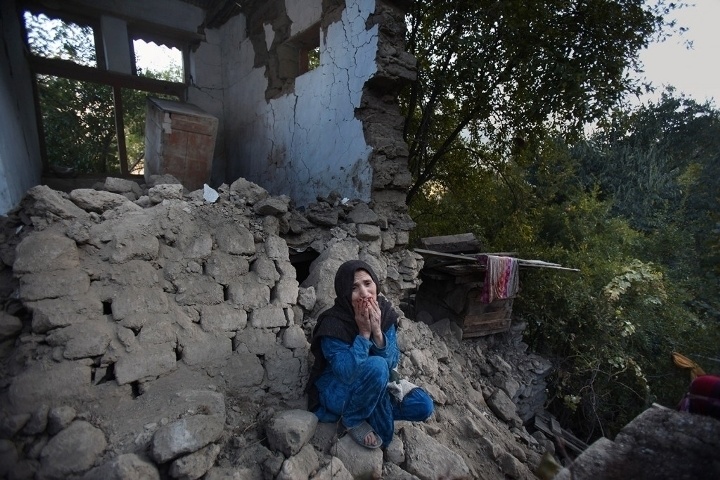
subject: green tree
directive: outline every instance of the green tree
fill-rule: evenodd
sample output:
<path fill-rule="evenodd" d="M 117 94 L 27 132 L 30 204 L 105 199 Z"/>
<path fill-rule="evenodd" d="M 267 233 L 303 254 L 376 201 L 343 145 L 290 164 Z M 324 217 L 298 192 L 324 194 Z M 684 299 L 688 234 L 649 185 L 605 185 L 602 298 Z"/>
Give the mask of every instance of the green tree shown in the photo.
<path fill-rule="evenodd" d="M 570 2 L 563 0 L 513 0 L 499 1 L 482 0 L 454 2 L 413 2 L 409 23 L 408 48 L 418 59 L 418 79 L 402 99 L 406 116 L 405 137 L 410 149 L 409 165 L 415 180 L 408 195 L 408 203 L 415 199 L 423 185 L 437 176 L 440 166 L 467 142 L 474 144 L 472 148 L 507 153 L 511 148 L 535 142 L 548 128 L 571 135 L 580 133 L 586 123 L 601 117 L 627 92 L 639 89 L 627 72 L 638 68 L 638 52 L 667 25 L 664 18 L 678 4 L 660 2 L 648 7 L 643 0 L 594 0 L 586 2 Z"/>

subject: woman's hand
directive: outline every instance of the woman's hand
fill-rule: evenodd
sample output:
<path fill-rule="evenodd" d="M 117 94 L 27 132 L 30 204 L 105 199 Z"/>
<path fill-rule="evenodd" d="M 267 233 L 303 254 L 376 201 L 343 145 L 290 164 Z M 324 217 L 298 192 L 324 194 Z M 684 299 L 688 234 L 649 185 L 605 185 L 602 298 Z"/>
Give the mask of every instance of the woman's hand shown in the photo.
<path fill-rule="evenodd" d="M 360 298 L 353 301 L 353 307 L 355 316 L 355 320 L 359 330 L 360 335 L 367 339 L 373 334 L 373 330 L 370 318 L 368 299 Z"/>
<path fill-rule="evenodd" d="M 371 331 L 375 344 L 380 348 L 384 348 L 385 342 L 381 326 L 381 311 L 376 299 L 374 298 L 369 298 L 367 302 L 368 306 L 368 314 Z"/>

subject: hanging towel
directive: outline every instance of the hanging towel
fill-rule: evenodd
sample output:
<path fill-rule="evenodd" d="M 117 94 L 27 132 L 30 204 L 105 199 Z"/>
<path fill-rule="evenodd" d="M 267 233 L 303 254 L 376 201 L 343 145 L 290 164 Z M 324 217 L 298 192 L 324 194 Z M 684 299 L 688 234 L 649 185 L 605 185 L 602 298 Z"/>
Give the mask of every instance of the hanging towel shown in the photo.
<path fill-rule="evenodd" d="M 485 255 L 478 258 L 480 262 L 485 264 L 486 270 L 485 278 L 480 300 L 484 303 L 491 303 L 495 300 L 512 298 L 517 294 L 519 287 L 518 262 L 514 257 Z"/>

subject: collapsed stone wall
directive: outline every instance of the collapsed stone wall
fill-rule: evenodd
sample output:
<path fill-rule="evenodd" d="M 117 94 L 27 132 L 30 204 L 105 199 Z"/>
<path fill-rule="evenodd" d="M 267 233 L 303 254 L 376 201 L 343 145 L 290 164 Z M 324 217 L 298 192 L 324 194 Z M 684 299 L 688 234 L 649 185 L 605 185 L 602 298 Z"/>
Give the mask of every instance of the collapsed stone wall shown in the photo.
<path fill-rule="evenodd" d="M 178 183 L 159 183 L 142 188 L 133 182 L 109 178 L 95 189 L 78 189 L 66 194 L 41 186 L 33 188 L 13 215 L 5 219 L 0 257 L 13 273 L 0 323 L 1 414 L 0 423 L 0 474 L 13 478 L 347 478 L 371 475 L 395 478 L 529 478 L 546 444 L 526 431 L 511 399 L 527 386 L 504 378 L 517 368 L 501 359 L 500 350 L 522 357 L 524 346 L 512 335 L 470 342 L 460 340 L 459 328 L 444 318 L 429 325 L 400 317 L 401 374 L 427 389 L 438 406 L 432 419 L 421 426 L 398 421 L 396 438 L 386 452 L 364 450 L 347 437 L 338 438 L 335 424 L 321 424 L 305 410 L 303 390 L 308 370 L 308 338 L 317 314 L 332 303 L 334 272 L 342 261 L 359 257 L 374 266 L 386 294 L 397 305 L 416 285 L 422 259 L 406 248 L 413 223 L 405 213 L 386 218 L 364 203 L 329 195 L 304 209 L 294 209 L 288 197 L 275 197 L 243 178 L 216 191 L 185 192 Z M 306 278 L 299 279 L 292 255 L 315 252 Z"/>

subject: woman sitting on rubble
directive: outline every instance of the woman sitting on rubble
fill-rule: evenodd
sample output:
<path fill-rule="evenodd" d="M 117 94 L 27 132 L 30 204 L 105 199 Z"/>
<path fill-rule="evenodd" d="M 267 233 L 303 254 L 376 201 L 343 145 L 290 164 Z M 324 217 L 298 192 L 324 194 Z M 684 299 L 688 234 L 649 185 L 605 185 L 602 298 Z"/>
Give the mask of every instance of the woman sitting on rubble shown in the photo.
<path fill-rule="evenodd" d="M 378 279 L 368 263 L 353 259 L 341 265 L 336 274 L 334 283 L 336 295 L 334 306 L 321 314 L 313 331 L 311 349 L 315 359 L 308 386 L 309 409 L 315 413 L 321 422 L 340 422 L 348 434 L 359 444 L 370 449 L 390 445 L 394 432 L 394 420 L 425 421 L 433 412 L 433 402 L 424 390 L 406 381 L 391 382 L 391 373 L 398 363 L 400 353 L 396 342 L 397 316 L 390 302 L 378 294 Z"/>

